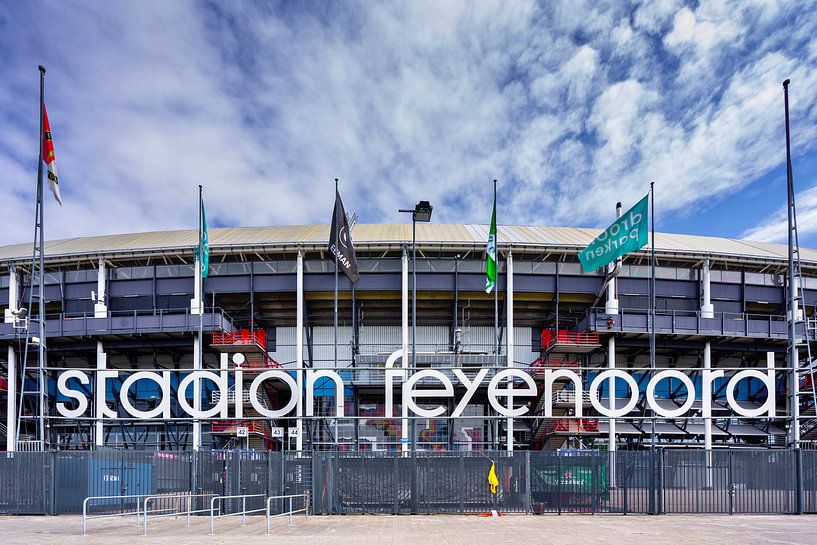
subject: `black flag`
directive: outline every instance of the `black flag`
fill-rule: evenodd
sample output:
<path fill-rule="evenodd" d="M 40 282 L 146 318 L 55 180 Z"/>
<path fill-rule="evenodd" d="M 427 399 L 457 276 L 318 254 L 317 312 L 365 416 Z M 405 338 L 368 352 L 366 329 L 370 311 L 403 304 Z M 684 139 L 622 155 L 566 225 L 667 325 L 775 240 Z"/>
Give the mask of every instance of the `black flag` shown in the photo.
<path fill-rule="evenodd" d="M 341 198 L 338 191 L 336 189 L 336 198 L 332 221 L 330 228 L 329 251 L 336 258 L 339 269 L 344 272 L 349 279 L 351 283 L 355 283 L 359 280 L 358 267 L 347 218 Z"/>

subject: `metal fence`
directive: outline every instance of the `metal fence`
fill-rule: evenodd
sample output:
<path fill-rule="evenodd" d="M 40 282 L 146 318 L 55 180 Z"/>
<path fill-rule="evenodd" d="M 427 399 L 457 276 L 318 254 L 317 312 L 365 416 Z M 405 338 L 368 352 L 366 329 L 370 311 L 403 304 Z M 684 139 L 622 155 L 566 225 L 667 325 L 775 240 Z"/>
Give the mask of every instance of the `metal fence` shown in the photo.
<path fill-rule="evenodd" d="M 571 512 L 652 514 L 673 513 L 715 513 L 732 514 L 817 512 L 817 451 L 731 449 L 711 451 L 689 449 L 649 451 L 558 451 L 410 453 L 394 452 L 318 452 L 312 453 L 249 451 L 158 452 L 109 450 L 0 453 L 0 514 L 79 514 L 85 497 L 97 496 L 111 497 L 94 503 L 94 513 L 128 513 L 137 510 L 135 495 L 208 494 L 222 496 L 258 495 L 243 502 L 224 499 L 221 513 L 228 513 L 266 508 L 264 497 L 309 494 L 313 514 L 342 514 L 479 513 L 493 510 L 534 514 Z M 487 477 L 492 463 L 499 483 L 496 494 L 490 492 Z M 283 500 L 270 503 L 270 514 L 285 513 L 288 507 Z M 191 507 L 195 510 L 207 509 L 205 498 L 196 496 Z"/>

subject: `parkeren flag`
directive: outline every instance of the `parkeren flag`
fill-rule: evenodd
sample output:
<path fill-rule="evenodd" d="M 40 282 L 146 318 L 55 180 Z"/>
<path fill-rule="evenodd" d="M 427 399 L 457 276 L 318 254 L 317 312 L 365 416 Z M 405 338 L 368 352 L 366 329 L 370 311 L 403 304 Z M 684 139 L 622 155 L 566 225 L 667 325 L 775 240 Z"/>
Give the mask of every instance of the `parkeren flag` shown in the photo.
<path fill-rule="evenodd" d="M 209 237 L 206 219 L 205 209 L 203 199 L 200 200 L 201 224 L 200 238 L 196 256 L 200 259 L 201 273 L 201 279 L 207 279 L 209 268 Z"/>
<path fill-rule="evenodd" d="M 494 201 L 491 224 L 486 249 L 486 285 L 485 287 L 486 293 L 490 293 L 494 288 L 496 283 L 497 273 L 496 248 L 496 199 Z"/>
<path fill-rule="evenodd" d="M 329 250 L 332 255 L 336 258 L 339 269 L 344 272 L 352 284 L 356 283 L 359 279 L 358 267 L 346 213 L 339 193 L 336 189 L 336 198 L 332 221 L 330 227 Z"/>
<path fill-rule="evenodd" d="M 591 272 L 602 267 L 627 254 L 636 251 L 645 246 L 648 240 L 648 215 L 649 193 L 620 217 L 596 238 L 593 242 L 580 252 L 579 259 L 585 272 Z"/>
<path fill-rule="evenodd" d="M 42 159 L 46 164 L 48 173 L 47 174 L 50 188 L 56 200 L 60 205 L 62 204 L 55 158 L 54 149 L 49 121 L 46 111 L 45 105 L 43 103 L 43 130 Z"/>

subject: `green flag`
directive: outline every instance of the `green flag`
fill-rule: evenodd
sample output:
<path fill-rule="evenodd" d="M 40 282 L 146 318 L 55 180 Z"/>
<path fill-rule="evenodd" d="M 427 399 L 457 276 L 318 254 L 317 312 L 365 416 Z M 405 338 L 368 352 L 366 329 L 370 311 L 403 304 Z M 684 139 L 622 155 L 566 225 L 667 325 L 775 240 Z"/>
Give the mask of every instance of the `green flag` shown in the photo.
<path fill-rule="evenodd" d="M 486 285 L 485 287 L 486 293 L 490 293 L 494 288 L 496 283 L 497 273 L 496 248 L 496 199 L 494 201 L 491 224 L 486 249 Z"/>
<path fill-rule="evenodd" d="M 648 240 L 648 215 L 649 193 L 601 233 L 595 240 L 579 253 L 579 259 L 584 270 L 590 272 L 602 267 L 627 254 L 636 251 L 645 246 Z"/>
<path fill-rule="evenodd" d="M 199 245 L 195 256 L 200 259 L 201 273 L 201 278 L 203 279 L 207 278 L 209 269 L 209 238 L 206 219 L 205 210 L 203 199 L 200 199 L 201 224 Z"/>

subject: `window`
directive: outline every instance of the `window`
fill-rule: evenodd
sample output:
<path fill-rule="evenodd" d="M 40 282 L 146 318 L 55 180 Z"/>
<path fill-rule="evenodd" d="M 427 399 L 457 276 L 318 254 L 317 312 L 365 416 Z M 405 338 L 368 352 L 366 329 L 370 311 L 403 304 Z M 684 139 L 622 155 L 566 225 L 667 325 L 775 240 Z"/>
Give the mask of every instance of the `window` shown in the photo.
<path fill-rule="evenodd" d="M 275 352 L 277 349 L 277 327 L 272 327 L 267 329 L 266 334 L 266 350 L 269 352 Z"/>
<path fill-rule="evenodd" d="M 185 311 L 190 309 L 192 294 L 174 294 L 172 295 L 167 295 L 157 296 L 156 301 L 156 308 L 164 310 Z"/>
<path fill-rule="evenodd" d="M 531 350 L 536 353 L 541 352 L 542 347 L 541 342 L 543 328 L 539 327 L 531 327 Z"/>
<path fill-rule="evenodd" d="M 65 283 L 78 283 L 97 282 L 98 276 L 98 271 L 94 269 L 89 270 L 67 271 L 65 273 Z"/>
<path fill-rule="evenodd" d="M 113 312 L 138 311 L 152 310 L 152 296 L 132 296 L 130 297 L 111 297 L 109 300 L 110 310 Z"/>
<path fill-rule="evenodd" d="M 216 276 L 239 275 L 249 275 L 251 270 L 252 264 L 247 262 L 241 263 L 211 263 L 209 266 L 209 274 Z"/>
<path fill-rule="evenodd" d="M 284 260 L 280 260 L 276 261 L 254 262 L 252 265 L 254 274 L 289 274 L 296 273 L 297 266 L 297 262 L 293 260 L 288 261 Z"/>
<path fill-rule="evenodd" d="M 153 278 L 153 267 L 123 267 L 121 268 L 116 268 L 110 270 L 111 280 L 118 280 L 141 279 Z"/>
<path fill-rule="evenodd" d="M 93 314 L 94 308 L 93 301 L 89 298 L 87 299 L 67 300 L 65 301 L 64 312 L 66 316 L 72 316 Z"/>
<path fill-rule="evenodd" d="M 186 265 L 164 265 L 156 267 L 156 277 L 159 278 L 184 277 L 190 277 L 194 276 L 194 265 L 190 264 L 190 265 L 184 264 Z"/>

